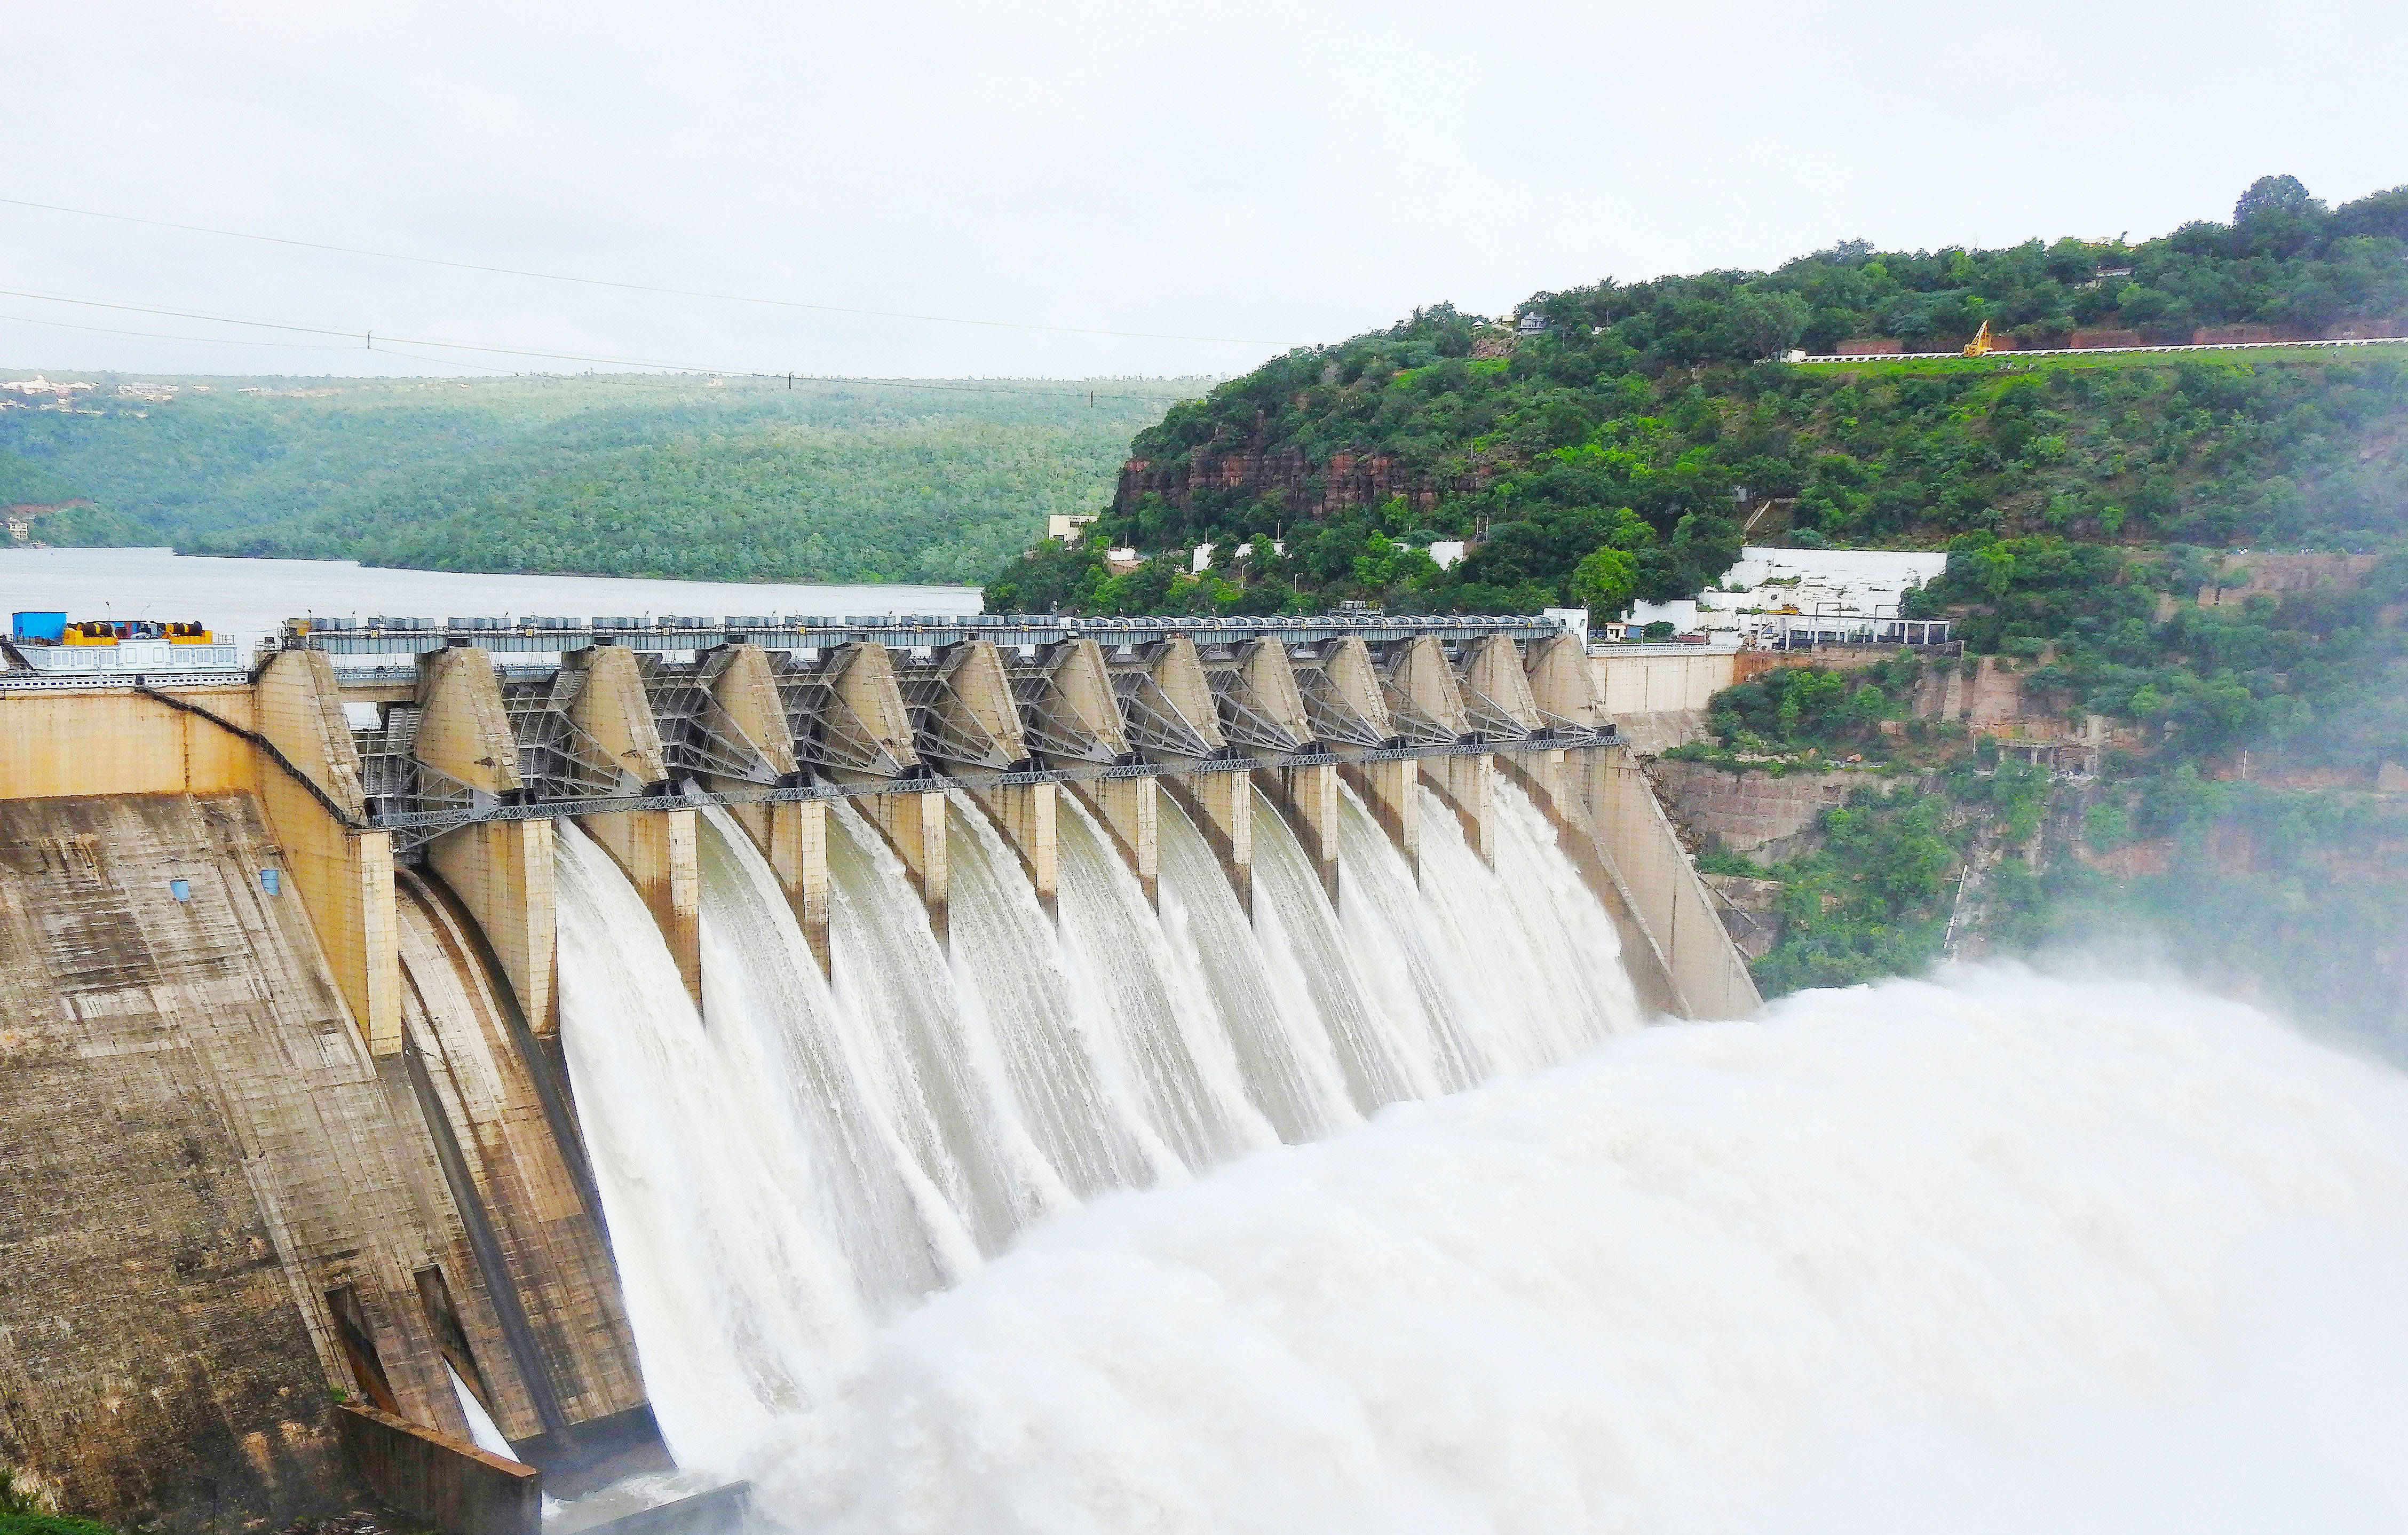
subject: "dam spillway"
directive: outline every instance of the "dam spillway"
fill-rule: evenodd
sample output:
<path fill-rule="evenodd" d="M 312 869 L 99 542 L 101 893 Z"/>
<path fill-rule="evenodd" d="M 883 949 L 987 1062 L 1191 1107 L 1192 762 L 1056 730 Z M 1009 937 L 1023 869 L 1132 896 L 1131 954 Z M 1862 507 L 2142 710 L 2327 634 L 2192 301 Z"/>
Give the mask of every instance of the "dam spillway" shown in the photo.
<path fill-rule="evenodd" d="M 0 1401 L 6 1456 L 73 1485 L 90 1506 L 189 1519 L 219 1460 L 242 1465 L 250 1507 L 295 1512 L 344 1475 L 321 1393 L 329 1389 L 460 1440 L 489 1424 L 530 1461 L 566 1471 L 657 1430 L 679 1459 L 710 1465 L 773 1419 L 822 1399 L 830 1370 L 877 1327 L 993 1259 L 1032 1223 L 1114 1191 L 1183 1179 L 1253 1150 L 1321 1139 L 1381 1109 L 1558 1060 L 1649 1013 L 1741 1013 L 1756 998 L 1667 826 L 1612 737 L 1575 638 L 1542 624 L 1329 620 L 1251 631 L 1172 623 L 1098 632 L 993 624 L 928 629 L 396 630 L 293 629 L 247 678 L 0 689 L 0 796 L 9 813 L 10 1038 L 41 1038 L 64 1108 L 120 1098 L 132 1044 L 109 1045 L 92 1021 L 158 1005 L 150 971 L 94 961 L 126 948 L 198 961 L 266 1006 L 253 1043 L 162 1024 L 210 1090 L 153 1088 L 211 1124 L 178 1169 L 164 1147 L 109 1169 L 99 1142 L 54 1147 L 45 1171 L 84 1201 L 146 1168 L 219 1190 L 218 1225 L 266 1278 L 246 1289 L 154 1256 L 155 1234 L 104 1220 L 84 1256 L 133 1273 L 124 1314 L 7 1367 L 41 1389 Z M 281 1384 L 251 1399 L 159 1373 L 179 1357 Z M 212 882 L 176 877 L 208 829 L 238 825 Z M 292 1062 L 301 1052 L 352 1096 L 296 1105 Z M 105 892 L 118 916 L 63 919 L 77 879 Z M 109 1422 L 131 1382 L 160 1406 L 154 1421 Z M 36 1336 L 41 1313 L 0 1315 L 0 1339 Z M 209 1337 L 235 1314 L 258 1319 L 237 1342 Z"/>

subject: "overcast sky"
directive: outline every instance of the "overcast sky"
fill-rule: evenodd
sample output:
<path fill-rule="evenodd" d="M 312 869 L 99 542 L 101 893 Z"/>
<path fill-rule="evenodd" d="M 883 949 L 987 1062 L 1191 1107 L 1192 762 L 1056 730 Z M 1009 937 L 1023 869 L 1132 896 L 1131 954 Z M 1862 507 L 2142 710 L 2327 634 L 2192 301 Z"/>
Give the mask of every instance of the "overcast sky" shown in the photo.
<path fill-rule="evenodd" d="M 0 57 L 0 196 L 449 260 L 1001 324 L 942 323 L 640 294 L 308 251 L 0 205 L 0 366 L 169 372 L 465 372 L 331 339 L 15 295 L 26 292 L 409 337 L 407 351 L 536 371 L 580 365 L 423 345 L 437 340 L 751 371 L 932 376 L 1232 374 L 1289 345 L 1342 338 L 1438 300 L 1500 314 L 1535 291 L 1716 266 L 1762 267 L 1852 236 L 1903 248 L 2162 232 L 2190 218 L 2223 217 L 2250 179 L 2287 171 L 2334 203 L 2408 180 L 2401 103 L 2408 5 L 1833 4 L 1129 6 L 340 5 L 9 5 Z"/>

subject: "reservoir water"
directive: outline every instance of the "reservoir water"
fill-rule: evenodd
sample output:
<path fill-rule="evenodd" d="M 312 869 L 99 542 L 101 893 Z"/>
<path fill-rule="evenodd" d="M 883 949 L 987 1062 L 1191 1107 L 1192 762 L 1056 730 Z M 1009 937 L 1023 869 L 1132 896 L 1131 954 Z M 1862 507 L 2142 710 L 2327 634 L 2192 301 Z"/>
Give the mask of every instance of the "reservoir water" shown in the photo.
<path fill-rule="evenodd" d="M 0 550 L 0 613 L 24 610 L 65 610 L 74 618 L 199 620 L 247 646 L 277 632 L 286 618 L 299 615 L 446 617 L 533 614 L 564 616 L 768 613 L 825 615 L 978 612 L 981 594 L 974 587 L 906 585 L 865 586 L 724 583 L 554 575 L 459 573 L 364 567 L 354 562 L 187 557 L 164 548 Z"/>

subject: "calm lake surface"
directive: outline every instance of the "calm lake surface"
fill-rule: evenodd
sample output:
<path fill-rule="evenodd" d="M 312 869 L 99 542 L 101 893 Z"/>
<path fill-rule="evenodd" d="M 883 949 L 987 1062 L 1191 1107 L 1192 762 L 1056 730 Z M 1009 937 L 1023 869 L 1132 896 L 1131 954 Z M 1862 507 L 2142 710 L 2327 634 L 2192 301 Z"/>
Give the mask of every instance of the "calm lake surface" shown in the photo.
<path fill-rule="evenodd" d="M 837 616 L 907 613 L 974 613 L 982 610 L 980 589 L 968 586 L 747 584 L 546 575 L 471 574 L 366 567 L 354 563 L 189 557 L 165 549 L 0 550 L 0 610 L 64 610 L 71 618 L 198 620 L 249 646 L 279 632 L 285 618 L 307 615 L 447 617 L 524 616 L 796 614 Z"/>

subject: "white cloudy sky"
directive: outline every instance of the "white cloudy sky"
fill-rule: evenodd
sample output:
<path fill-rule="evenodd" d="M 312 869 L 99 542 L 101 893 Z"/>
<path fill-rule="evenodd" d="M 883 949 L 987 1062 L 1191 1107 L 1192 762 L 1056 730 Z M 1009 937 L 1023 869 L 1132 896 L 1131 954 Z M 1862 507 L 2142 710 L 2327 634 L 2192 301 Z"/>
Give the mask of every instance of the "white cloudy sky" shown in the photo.
<path fill-rule="evenodd" d="M 40 294 L 435 340 L 767 372 L 1073 376 L 1239 372 L 1282 346 L 1343 337 L 1440 298 L 1495 314 L 1538 290 L 1720 265 L 1762 266 L 1851 236 L 1903 247 L 2162 231 L 2193 217 L 2221 217 L 2254 176 L 2287 170 L 2334 202 L 2408 180 L 2400 99 L 2408 6 L 2390 4 L 1869 4 L 1484 5 L 768 5 L 33 4 L 6 0 L 0 33 L 0 197 L 548 272 L 1007 324 L 939 323 L 626 293 L 186 234 L 0 205 L 0 366 L 179 371 L 437 371 L 344 341 L 291 347 L 290 334 L 65 303 Z M 571 366 L 499 353 L 451 352 L 506 369 Z"/>

